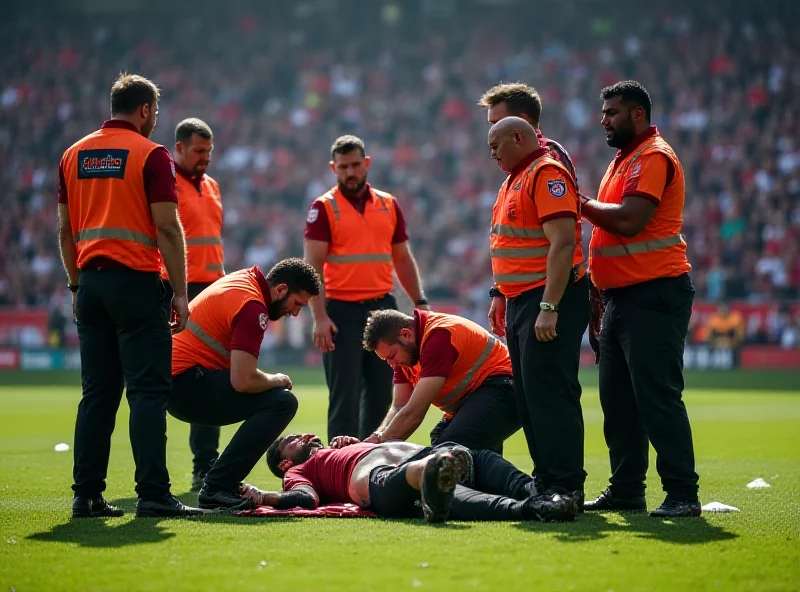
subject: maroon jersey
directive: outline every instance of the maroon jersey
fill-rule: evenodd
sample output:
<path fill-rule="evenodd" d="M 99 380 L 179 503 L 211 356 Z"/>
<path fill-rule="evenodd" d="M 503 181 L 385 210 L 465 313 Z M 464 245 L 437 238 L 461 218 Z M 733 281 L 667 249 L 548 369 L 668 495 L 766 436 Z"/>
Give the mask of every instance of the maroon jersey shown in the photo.
<path fill-rule="evenodd" d="M 283 480 L 283 490 L 288 491 L 300 485 L 310 485 L 318 493 L 320 505 L 339 503 L 358 503 L 350 497 L 348 490 L 351 477 L 354 469 L 360 460 L 379 445 L 367 443 L 359 443 L 339 449 L 332 449 L 328 448 L 317 451 L 308 461 L 300 465 L 294 466 L 287 471 Z"/>

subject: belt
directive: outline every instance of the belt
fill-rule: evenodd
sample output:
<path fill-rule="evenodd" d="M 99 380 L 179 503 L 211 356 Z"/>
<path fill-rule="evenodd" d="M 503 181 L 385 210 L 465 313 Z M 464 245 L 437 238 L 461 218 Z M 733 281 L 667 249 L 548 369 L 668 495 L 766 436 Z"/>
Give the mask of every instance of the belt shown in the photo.
<path fill-rule="evenodd" d="M 131 270 L 131 268 L 111 258 L 103 256 L 98 256 L 89 260 L 79 271 L 91 271 L 114 270 Z"/>
<path fill-rule="evenodd" d="M 329 300 L 351 304 L 356 304 L 365 305 L 376 304 L 391 294 L 387 293 L 386 294 L 373 298 L 369 299 L 357 300 L 346 300 L 330 298 Z"/>

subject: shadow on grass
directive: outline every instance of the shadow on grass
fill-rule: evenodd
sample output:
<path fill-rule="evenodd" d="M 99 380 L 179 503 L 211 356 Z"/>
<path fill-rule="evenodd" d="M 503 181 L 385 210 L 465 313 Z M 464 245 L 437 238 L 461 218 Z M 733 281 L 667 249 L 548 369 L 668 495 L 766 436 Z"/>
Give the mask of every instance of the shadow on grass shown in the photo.
<path fill-rule="evenodd" d="M 106 548 L 118 548 L 137 545 L 163 542 L 175 536 L 174 532 L 165 532 L 165 527 L 161 525 L 159 519 L 146 519 L 122 521 L 120 519 L 85 518 L 57 525 L 46 531 L 30 535 L 27 539 L 42 542 L 75 543 L 83 547 Z"/>
<path fill-rule="evenodd" d="M 618 514 L 584 513 L 573 523 L 544 524 L 527 522 L 520 523 L 514 526 L 525 531 L 548 532 L 556 532 L 556 540 L 563 542 L 582 542 L 606 538 L 615 533 L 630 534 L 638 538 L 651 539 L 677 544 L 700 544 L 737 538 L 738 534 L 727 531 L 722 527 L 710 524 L 703 517 L 668 520 L 654 518 L 645 513 L 622 513 Z M 606 518 L 613 516 L 614 520 L 610 521 Z"/>

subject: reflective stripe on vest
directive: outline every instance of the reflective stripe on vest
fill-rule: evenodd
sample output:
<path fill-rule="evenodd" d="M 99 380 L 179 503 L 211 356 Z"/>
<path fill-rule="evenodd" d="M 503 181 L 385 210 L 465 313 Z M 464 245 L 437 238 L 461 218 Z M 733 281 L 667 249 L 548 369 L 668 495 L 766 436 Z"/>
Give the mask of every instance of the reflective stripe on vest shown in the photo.
<path fill-rule="evenodd" d="M 197 237 L 187 238 L 185 242 L 187 246 L 208 246 L 221 245 L 222 241 L 221 237 L 215 236 L 201 236 Z"/>
<path fill-rule="evenodd" d="M 393 261 L 390 253 L 366 253 L 364 254 L 334 255 L 329 255 L 327 258 L 328 262 L 340 264 L 362 263 L 371 262 L 379 262 L 383 263 Z"/>
<path fill-rule="evenodd" d="M 549 246 L 547 247 L 497 248 L 489 250 L 492 257 L 507 258 L 520 258 L 537 257 L 547 255 L 549 251 Z"/>
<path fill-rule="evenodd" d="M 491 227 L 491 233 L 496 235 L 517 238 L 547 238 L 546 235 L 542 229 L 534 229 L 517 227 L 501 224 L 496 224 Z"/>
<path fill-rule="evenodd" d="M 157 247 L 157 241 L 142 233 L 130 229 L 117 227 L 105 228 L 94 228 L 84 229 L 73 235 L 74 241 L 77 242 L 99 239 L 107 239 L 124 240 L 144 245 L 150 247 Z"/>
<path fill-rule="evenodd" d="M 218 354 L 228 359 L 230 359 L 231 354 L 229 350 L 224 347 L 225 346 L 212 337 L 198 324 L 190 318 L 187 322 L 186 328 L 211 349 Z"/>
<path fill-rule="evenodd" d="M 330 201 L 331 205 L 334 215 L 335 220 L 338 221 L 340 220 L 340 213 L 338 205 L 332 193 L 329 193 L 324 196 L 324 199 Z"/>
<path fill-rule="evenodd" d="M 629 243 L 621 245 L 601 246 L 593 248 L 592 253 L 595 256 L 608 257 L 617 257 L 652 252 L 665 249 L 684 243 L 683 237 L 679 234 L 664 238 L 654 239 Z"/>
<path fill-rule="evenodd" d="M 496 283 L 517 283 L 536 282 L 546 278 L 546 272 L 542 272 L 540 273 L 519 273 L 497 274 L 493 276 Z"/>
<path fill-rule="evenodd" d="M 223 264 L 219 263 L 213 263 L 205 265 L 205 269 L 206 271 L 217 272 L 223 272 L 224 268 Z"/>
<path fill-rule="evenodd" d="M 450 409 L 450 406 L 458 402 L 458 400 L 474 375 L 478 370 L 489 358 L 495 346 L 499 341 L 491 335 L 489 340 L 481 354 L 467 371 L 464 376 L 447 396 L 443 398 L 440 404 L 440 408 L 447 413 L 453 413 L 457 408 Z"/>

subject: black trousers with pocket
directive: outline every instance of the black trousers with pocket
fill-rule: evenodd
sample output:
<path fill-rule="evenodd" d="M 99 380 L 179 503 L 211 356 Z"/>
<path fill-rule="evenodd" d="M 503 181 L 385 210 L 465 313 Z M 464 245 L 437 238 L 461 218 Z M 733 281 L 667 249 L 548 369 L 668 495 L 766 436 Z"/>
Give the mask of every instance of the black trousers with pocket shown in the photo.
<path fill-rule="evenodd" d="M 166 409 L 171 386 L 171 362 L 172 340 L 166 313 L 163 306 L 164 286 L 157 273 L 140 272 L 129 269 L 87 269 L 81 271 L 76 306 L 81 361 L 82 397 L 78 406 L 74 445 L 74 491 L 76 495 L 97 496 L 105 490 L 112 435 L 124 388 L 130 408 L 129 431 L 135 465 L 136 491 L 140 498 L 157 499 L 169 494 L 170 484 L 166 461 Z"/>
<path fill-rule="evenodd" d="M 216 426 L 210 426 L 191 424 L 189 438 L 190 448 L 193 455 L 193 473 L 206 474 L 219 456 L 220 427 Z M 209 283 L 189 282 L 187 286 L 187 294 L 190 302 L 206 288 L 212 284 Z M 169 308 L 172 296 L 174 293 L 169 283 L 165 282 L 167 289 L 165 304 Z"/>
<path fill-rule="evenodd" d="M 356 436 L 363 440 L 380 426 L 391 404 L 393 385 L 393 372 L 390 366 L 373 352 L 366 351 L 363 347 L 363 334 L 369 313 L 376 310 L 397 309 L 397 301 L 391 293 L 369 301 L 353 302 L 331 299 L 327 303 L 327 313 L 338 329 L 335 339 L 335 350 L 323 354 L 323 362 L 329 394 L 328 425 L 328 439 L 341 435 Z"/>
<path fill-rule="evenodd" d="M 169 399 L 169 413 L 179 420 L 198 425 L 217 427 L 242 422 L 228 445 L 206 475 L 205 484 L 211 490 L 232 491 L 242 482 L 265 454 L 268 448 L 287 426 L 296 414 L 298 403 L 294 394 L 284 388 L 276 388 L 260 393 L 240 393 L 231 386 L 229 370 L 210 370 L 195 366 L 173 377 L 173 384 Z"/>
<path fill-rule="evenodd" d="M 580 399 L 582 391 L 578 376 L 582 338 L 588 326 L 590 310 L 587 277 L 569 284 L 560 302 L 556 329 L 557 337 L 551 342 L 541 342 L 537 340 L 534 327 L 539 313 L 545 286 L 527 291 L 507 301 L 506 318 L 506 336 L 514 374 L 514 383 L 520 418 L 534 465 L 534 475 L 539 491 L 553 489 L 567 493 L 583 489 L 586 475 L 584 468 L 584 425 Z"/>
<path fill-rule="evenodd" d="M 494 376 L 488 378 L 471 393 L 467 396 L 458 411 L 450 418 L 444 417 L 435 425 L 430 434 L 432 447 L 444 442 L 453 442 L 474 450 L 491 450 L 502 455 L 504 442 L 521 428 L 513 382 L 511 376 Z"/>
<path fill-rule="evenodd" d="M 697 499 L 698 485 L 691 428 L 682 394 L 684 386 L 683 371 L 683 354 L 695 291 L 690 276 L 686 274 L 673 278 L 663 278 L 603 292 L 606 304 L 600 337 L 599 381 L 600 399 L 604 415 L 604 434 L 609 451 L 611 468 L 611 488 L 614 494 L 623 497 L 643 496 L 649 459 L 648 443 L 652 443 L 657 455 L 656 465 L 666 494 L 679 500 L 692 501 Z"/>

